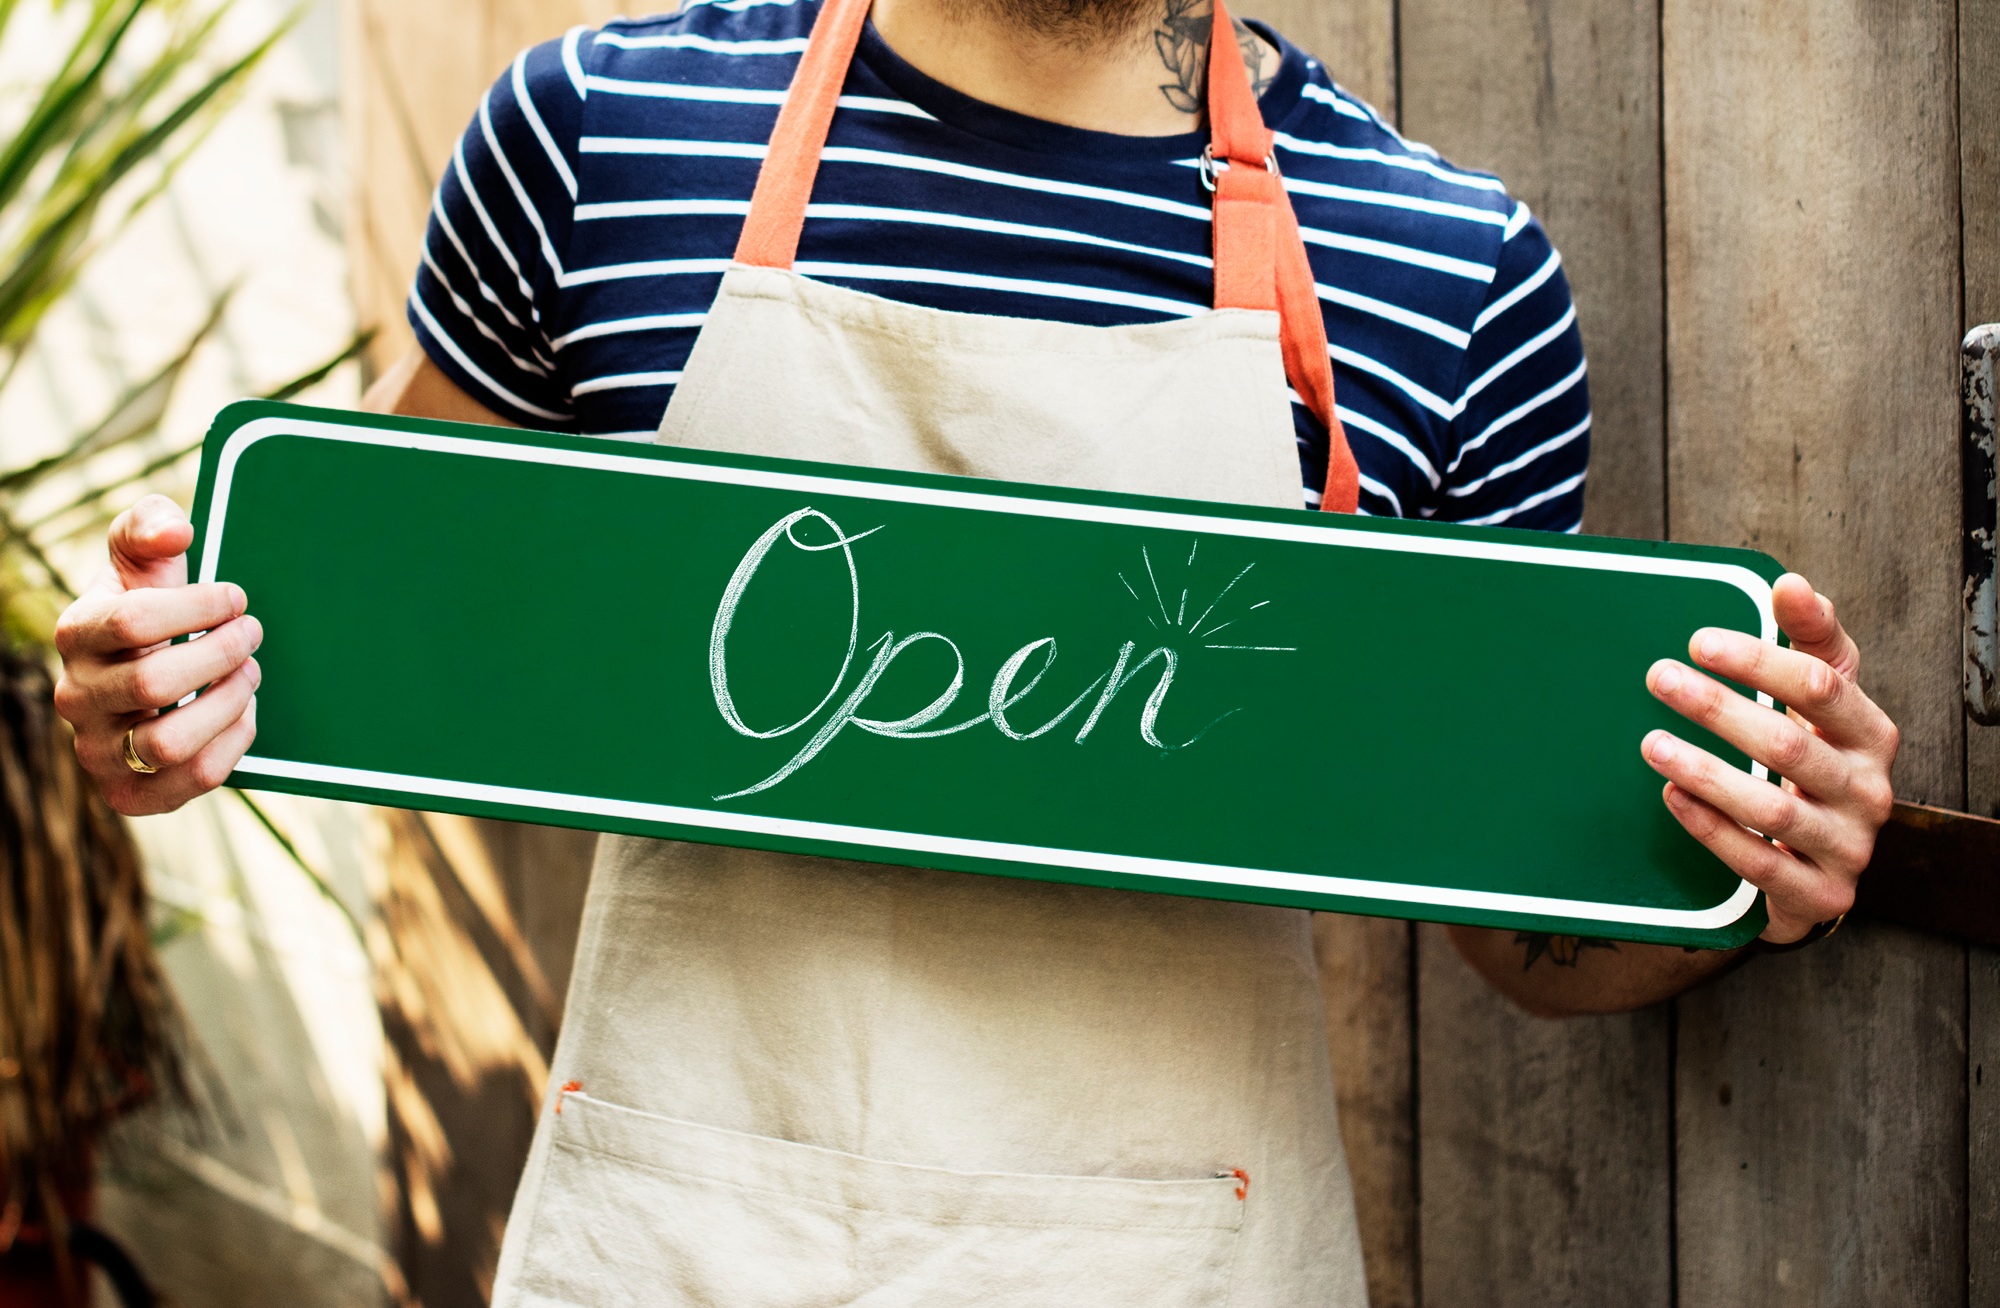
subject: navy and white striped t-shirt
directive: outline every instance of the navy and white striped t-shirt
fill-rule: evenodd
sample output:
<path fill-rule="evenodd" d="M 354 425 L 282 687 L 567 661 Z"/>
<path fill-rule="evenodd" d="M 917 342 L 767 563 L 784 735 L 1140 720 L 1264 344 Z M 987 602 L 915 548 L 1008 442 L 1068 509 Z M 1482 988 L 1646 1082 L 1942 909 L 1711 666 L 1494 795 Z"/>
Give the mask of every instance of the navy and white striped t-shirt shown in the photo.
<path fill-rule="evenodd" d="M 424 350 L 463 390 L 503 416 L 528 426 L 637 440 L 652 436 L 732 254 L 775 116 L 819 6 L 811 0 L 699 0 L 673 16 L 579 30 L 522 54 L 485 97 L 439 187 L 408 313 Z M 1260 99 L 1312 261 L 1334 360 L 1338 408 L 1360 467 L 1366 513 L 1574 531 L 1580 522 L 1590 411 L 1580 338 L 1566 280 L 1539 223 L 1491 177 L 1455 168 L 1396 133 L 1301 51 L 1259 28 L 1284 51 L 1279 73 Z M 829 133 L 795 268 L 828 282 L 940 309 L 1111 326 L 1200 313 L 1212 304 L 1210 208 L 1195 165 L 1207 136 L 1129 137 L 1056 125 L 980 103 L 928 77 L 894 54 L 870 26 L 863 34 Z M 1295 404 L 1306 504 L 1316 504 L 1326 461 L 1326 432 Z"/>

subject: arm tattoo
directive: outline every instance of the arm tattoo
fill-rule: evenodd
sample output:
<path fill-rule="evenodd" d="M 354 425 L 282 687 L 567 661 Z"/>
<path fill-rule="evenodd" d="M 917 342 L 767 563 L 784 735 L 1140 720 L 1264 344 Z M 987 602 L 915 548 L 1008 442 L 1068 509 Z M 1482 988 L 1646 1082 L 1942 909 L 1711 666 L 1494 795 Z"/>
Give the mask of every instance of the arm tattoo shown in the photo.
<path fill-rule="evenodd" d="M 1525 946 L 1524 971 L 1531 969 L 1545 955 L 1558 967 L 1577 968 L 1582 951 L 1588 949 L 1604 949 L 1617 952 L 1617 945 L 1612 941 L 1588 937 L 1528 932 L 1519 932 L 1515 938 L 1515 943 Z"/>
<path fill-rule="evenodd" d="M 1212 0 L 1165 0 L 1164 18 L 1154 33 L 1156 50 L 1172 79 L 1158 87 L 1173 108 L 1190 115 L 1200 114 L 1204 108 L 1207 55 L 1212 31 L 1213 9 Z M 1243 22 L 1235 21 L 1233 25 L 1240 52 L 1251 78 L 1254 93 L 1260 95 L 1272 84 L 1273 76 L 1263 72 L 1264 43 Z"/>

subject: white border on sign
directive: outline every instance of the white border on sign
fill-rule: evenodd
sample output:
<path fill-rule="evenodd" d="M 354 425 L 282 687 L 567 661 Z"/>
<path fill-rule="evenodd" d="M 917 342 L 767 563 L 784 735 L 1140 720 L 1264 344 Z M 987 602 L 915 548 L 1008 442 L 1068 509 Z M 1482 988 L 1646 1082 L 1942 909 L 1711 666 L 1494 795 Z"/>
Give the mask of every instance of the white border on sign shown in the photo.
<path fill-rule="evenodd" d="M 263 438 L 282 435 L 815 494 L 1307 544 L 1319 544 L 1717 581 L 1741 590 L 1759 611 L 1762 639 L 1774 642 L 1778 631 L 1768 582 L 1740 565 L 1595 552 L 1585 549 L 1359 531 L 1332 525 L 1244 520 L 1180 511 L 1076 503 L 986 492 L 880 483 L 820 474 L 748 469 L 359 426 L 271 416 L 254 420 L 230 435 L 218 460 L 198 581 L 214 581 L 234 471 L 244 452 Z M 247 756 L 237 766 L 238 773 L 681 826 L 1155 878 L 1393 902 L 1653 927 L 1710 930 L 1738 921 L 1754 903 L 1756 888 L 1744 881 L 1720 904 L 1704 909 L 1665 909 L 1268 870 L 942 836 L 506 787 Z M 1768 771 L 1759 763 L 1751 771 L 1762 778 Z"/>

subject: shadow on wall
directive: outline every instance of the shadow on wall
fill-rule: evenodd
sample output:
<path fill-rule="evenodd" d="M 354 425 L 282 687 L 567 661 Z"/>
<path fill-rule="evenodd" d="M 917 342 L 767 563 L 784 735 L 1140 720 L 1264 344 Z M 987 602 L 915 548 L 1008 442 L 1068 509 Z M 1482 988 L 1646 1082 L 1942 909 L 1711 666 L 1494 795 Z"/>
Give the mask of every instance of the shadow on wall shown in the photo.
<path fill-rule="evenodd" d="M 389 810 L 383 814 L 390 836 L 377 919 L 369 925 L 369 943 L 385 1040 L 389 1162 L 395 1191 L 388 1232 L 411 1298 L 429 1308 L 480 1308 L 489 1298 L 508 1209 L 526 1157 L 543 1094 L 581 914 L 596 834 Z"/>

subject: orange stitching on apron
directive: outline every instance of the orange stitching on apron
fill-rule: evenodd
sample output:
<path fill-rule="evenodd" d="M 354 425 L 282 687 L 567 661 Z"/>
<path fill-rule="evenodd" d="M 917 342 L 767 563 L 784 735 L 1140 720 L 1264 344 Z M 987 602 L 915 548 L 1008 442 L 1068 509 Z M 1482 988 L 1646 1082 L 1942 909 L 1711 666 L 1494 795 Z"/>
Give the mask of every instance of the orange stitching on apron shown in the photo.
<path fill-rule="evenodd" d="M 1235 1192 L 1236 1198 L 1241 1201 L 1246 1199 L 1250 1183 L 1250 1177 L 1247 1171 L 1241 1168 L 1232 1170 L 1227 1174 L 1238 1179 L 1240 1183 Z"/>
<path fill-rule="evenodd" d="M 577 1080 L 572 1080 L 563 1084 L 559 1092 L 559 1096 L 555 1106 L 555 1115 L 561 1115 L 563 1106 L 563 1097 L 571 1093 L 581 1091 L 582 1083 Z"/>

